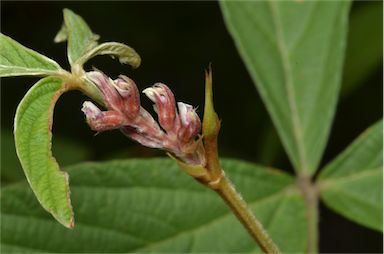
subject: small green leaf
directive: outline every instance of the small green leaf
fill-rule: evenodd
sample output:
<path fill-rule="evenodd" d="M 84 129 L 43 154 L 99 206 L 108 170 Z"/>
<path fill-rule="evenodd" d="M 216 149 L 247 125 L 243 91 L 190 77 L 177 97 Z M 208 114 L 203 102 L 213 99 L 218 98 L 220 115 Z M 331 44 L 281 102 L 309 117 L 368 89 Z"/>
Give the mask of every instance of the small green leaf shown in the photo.
<path fill-rule="evenodd" d="M 319 184 L 321 192 L 321 197 L 326 204 L 337 212 L 354 221 L 368 227 L 378 230 L 382 230 L 383 182 L 383 175 L 382 171 L 383 159 L 383 137 L 382 133 L 383 127 L 383 122 L 381 121 L 371 127 L 362 134 L 343 152 L 335 159 L 326 166 L 319 176 Z"/>
<path fill-rule="evenodd" d="M 29 75 L 36 76 L 41 76 L 53 74 L 62 69 L 56 62 L 34 51 L 25 47 L 9 37 L 4 35 L 0 33 L 0 77 L 17 76 Z"/>
<path fill-rule="evenodd" d="M 58 252 L 73 253 L 112 253 L 127 252 L 146 253 L 155 252 L 178 253 L 233 253 L 261 253 L 256 244 L 218 195 L 197 182 L 180 170 L 174 162 L 168 159 L 147 159 L 143 160 L 130 160 L 101 163 L 84 163 L 67 169 L 71 176 L 72 199 L 76 215 L 76 227 L 69 232 L 48 217 L 38 205 L 29 189 L 24 185 L 6 187 L 1 194 L 1 233 L 1 251 L 7 253 L 11 252 L 28 253 L 33 251 L 54 253 Z M 301 195 L 294 186 L 294 179 L 286 174 L 259 166 L 235 160 L 223 160 L 222 165 L 257 217 L 261 219 L 269 233 L 284 253 L 305 253 L 307 233 L 305 204 Z"/>
<path fill-rule="evenodd" d="M 325 147 L 335 110 L 340 84 L 343 58 L 345 47 L 349 1 L 220 1 L 226 24 L 265 104 L 273 121 L 288 155 L 295 169 L 306 174 L 313 174 L 317 168 Z"/>
<path fill-rule="evenodd" d="M 382 2 L 369 1 L 361 5 L 357 9 L 352 9 L 350 17 L 350 25 L 348 36 L 348 44 L 346 52 L 346 57 L 343 75 L 342 95 L 346 95 L 354 91 L 359 85 L 363 85 L 366 78 L 374 71 L 379 68 L 382 61 L 383 35 L 382 21 L 383 13 L 383 6 Z"/>
<path fill-rule="evenodd" d="M 97 41 L 99 36 L 93 33 L 87 24 L 82 17 L 76 14 L 72 11 L 68 9 L 64 9 L 63 12 L 65 25 L 61 28 L 59 32 L 55 38 L 55 42 L 60 42 L 68 40 L 68 47 L 67 51 L 69 61 L 72 66 L 80 57 L 81 57 L 88 51 L 94 48 L 98 44 Z"/>
<path fill-rule="evenodd" d="M 59 167 L 54 157 L 52 156 L 51 147 L 53 112 L 55 104 L 60 95 L 66 91 L 66 88 L 60 79 L 52 77 L 47 77 L 36 83 L 27 93 L 19 105 L 16 112 L 14 129 L 16 150 L 18 156 L 25 174 L 30 185 L 41 205 L 57 219 L 62 224 L 70 228 L 74 226 L 74 222 L 72 208 L 70 202 L 70 193 L 68 183 L 68 177 L 67 173 L 60 171 Z"/>
<path fill-rule="evenodd" d="M 141 63 L 141 58 L 134 49 L 124 44 L 115 42 L 106 42 L 108 43 L 103 43 L 97 46 L 89 51 L 82 57 L 77 62 L 82 65 L 90 59 L 98 55 L 109 55 L 113 57 L 117 57 L 121 64 L 129 64 L 134 68 L 138 68 Z"/>

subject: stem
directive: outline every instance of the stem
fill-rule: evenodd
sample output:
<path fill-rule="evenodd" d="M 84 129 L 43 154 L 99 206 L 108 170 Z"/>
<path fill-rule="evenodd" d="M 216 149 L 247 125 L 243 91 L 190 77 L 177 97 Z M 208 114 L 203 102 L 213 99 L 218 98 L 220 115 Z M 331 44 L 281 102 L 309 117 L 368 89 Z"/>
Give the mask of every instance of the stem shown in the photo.
<path fill-rule="evenodd" d="M 298 180 L 298 185 L 304 197 L 307 207 L 307 218 L 308 226 L 307 228 L 308 234 L 307 253 L 318 253 L 318 196 L 318 192 L 316 187 L 311 181 L 311 177 L 306 175 L 299 175 Z"/>
<path fill-rule="evenodd" d="M 261 223 L 257 220 L 252 212 L 248 207 L 246 203 L 242 198 L 240 194 L 236 191 L 229 179 L 224 176 L 220 182 L 215 190 L 224 200 L 228 205 L 243 225 L 258 244 L 264 253 L 281 253 L 277 247 L 264 229 Z"/>
<path fill-rule="evenodd" d="M 102 106 L 105 106 L 104 101 L 102 97 L 102 95 L 98 88 L 90 81 L 86 78 L 84 70 L 77 66 L 73 66 L 72 69 L 72 73 L 63 70 L 55 74 L 59 77 L 62 78 L 69 87 L 70 89 L 74 90 L 78 90 Z"/>
<path fill-rule="evenodd" d="M 204 145 L 206 160 L 205 168 L 207 177 L 205 179 L 201 178 L 195 178 L 199 181 L 217 192 L 228 205 L 239 220 L 258 244 L 264 253 L 281 253 L 277 247 L 264 229 L 262 225 L 255 217 L 252 212 L 247 206 L 246 202 L 242 199 L 241 195 L 237 192 L 231 182 L 225 176 L 221 168 L 219 160 L 217 141 L 220 128 L 220 121 L 214 109 L 212 87 L 212 76 L 211 67 L 210 65 L 206 73 L 206 78 L 205 82 L 206 86 L 206 91 L 204 113 L 203 126 L 202 131 L 204 139 Z"/>

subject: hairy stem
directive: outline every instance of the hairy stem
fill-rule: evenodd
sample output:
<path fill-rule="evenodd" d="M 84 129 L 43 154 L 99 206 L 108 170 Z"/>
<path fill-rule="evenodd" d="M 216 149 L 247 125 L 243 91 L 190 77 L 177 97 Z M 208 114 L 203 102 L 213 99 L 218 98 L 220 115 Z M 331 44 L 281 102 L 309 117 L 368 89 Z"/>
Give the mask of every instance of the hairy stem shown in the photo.
<path fill-rule="evenodd" d="M 299 175 L 298 179 L 297 184 L 301 190 L 305 200 L 307 208 L 307 221 L 308 225 L 307 230 L 308 234 L 307 253 L 318 253 L 318 203 L 319 201 L 318 196 L 318 192 L 316 186 L 312 182 L 310 176 L 304 175 Z"/>
<path fill-rule="evenodd" d="M 202 130 L 206 160 L 206 178 L 195 178 L 210 188 L 214 190 L 220 195 L 243 225 L 265 253 L 281 253 L 277 247 L 264 229 L 261 223 L 258 221 L 241 196 L 235 189 L 231 182 L 226 178 L 220 165 L 218 151 L 218 137 L 221 124 L 217 114 L 214 109 L 213 101 L 212 82 L 212 74 L 211 65 L 206 72 L 206 92 L 204 112 L 203 126 Z"/>
<path fill-rule="evenodd" d="M 241 196 L 235 189 L 233 185 L 228 178 L 227 179 L 224 175 L 215 190 L 224 200 L 243 225 L 258 244 L 264 253 L 280 253 L 279 249 L 274 243 L 265 230 L 260 222 L 258 221 Z"/>

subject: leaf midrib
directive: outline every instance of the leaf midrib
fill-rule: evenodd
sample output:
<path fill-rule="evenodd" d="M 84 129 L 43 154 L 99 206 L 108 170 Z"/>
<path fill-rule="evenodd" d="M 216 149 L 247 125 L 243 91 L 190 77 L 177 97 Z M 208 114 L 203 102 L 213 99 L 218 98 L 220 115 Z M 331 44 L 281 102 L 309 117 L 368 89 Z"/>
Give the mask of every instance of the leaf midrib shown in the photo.
<path fill-rule="evenodd" d="M 300 168 L 296 168 L 297 171 L 308 171 L 308 166 L 306 160 L 306 156 L 301 127 L 296 101 L 291 68 L 289 60 L 289 54 L 287 46 L 283 36 L 281 22 L 279 18 L 277 7 L 275 1 L 268 1 L 269 8 L 275 29 L 278 49 L 280 53 L 285 80 L 284 84 L 285 86 L 288 97 L 288 103 L 289 109 L 292 115 L 289 119 L 291 119 L 291 123 L 293 132 L 294 140 L 296 144 L 299 156 L 299 164 Z"/>
<path fill-rule="evenodd" d="M 373 203 L 369 201 L 363 197 L 356 195 L 355 193 L 349 192 L 347 190 L 340 188 L 335 188 L 329 191 L 332 193 L 342 193 L 343 196 L 347 196 L 352 199 L 353 199 L 357 202 L 363 203 L 365 207 L 366 206 L 369 207 L 372 209 L 376 210 L 380 210 L 380 207 L 382 207 L 382 204 L 378 204 L 378 206 L 376 206 L 376 203 Z M 355 206 L 358 208 L 364 206 Z"/>
<path fill-rule="evenodd" d="M 380 173 L 381 172 L 379 166 L 378 168 L 366 169 L 361 170 L 351 174 L 343 176 L 331 178 L 321 179 L 318 185 L 320 189 L 321 190 L 325 190 L 330 187 L 332 188 L 335 185 L 347 183 L 347 182 L 356 180 L 360 178 L 364 178 L 366 177 L 373 176 Z M 332 175 L 328 176 L 331 177 Z"/>

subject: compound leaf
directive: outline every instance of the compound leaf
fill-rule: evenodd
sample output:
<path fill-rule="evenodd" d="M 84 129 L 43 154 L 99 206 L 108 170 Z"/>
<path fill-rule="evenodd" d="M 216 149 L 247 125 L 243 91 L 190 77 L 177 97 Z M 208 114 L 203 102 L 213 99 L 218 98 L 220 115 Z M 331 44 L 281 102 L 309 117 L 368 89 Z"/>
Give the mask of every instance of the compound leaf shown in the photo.
<path fill-rule="evenodd" d="M 56 218 L 61 223 L 67 227 L 73 227 L 74 223 L 72 208 L 70 202 L 70 195 L 68 183 L 68 176 L 65 172 L 61 171 L 54 157 L 52 156 L 51 147 L 53 112 L 55 104 L 60 95 L 67 90 L 62 80 L 54 77 L 47 77 L 36 83 L 27 93 L 19 105 L 16 112 L 14 130 L 16 151 L 27 179 L 32 189 L 42 206 Z"/>

